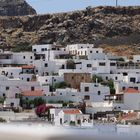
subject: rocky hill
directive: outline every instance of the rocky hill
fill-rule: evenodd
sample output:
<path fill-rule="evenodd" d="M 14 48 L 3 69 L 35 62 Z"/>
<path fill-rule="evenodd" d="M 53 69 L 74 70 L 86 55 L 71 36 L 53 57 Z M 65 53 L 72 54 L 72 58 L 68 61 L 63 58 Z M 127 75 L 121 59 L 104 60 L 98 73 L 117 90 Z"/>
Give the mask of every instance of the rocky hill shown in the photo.
<path fill-rule="evenodd" d="M 0 0 L 0 16 L 18 16 L 29 15 L 36 14 L 36 11 L 24 0 Z"/>
<path fill-rule="evenodd" d="M 132 46 L 136 48 L 140 48 L 140 7 L 97 7 L 93 8 L 89 7 L 82 11 L 77 11 L 66 13 L 51 14 L 41 15 L 26 16 L 18 17 L 0 17 L 0 28 L 1 46 L 9 46 L 18 47 L 22 49 L 26 49 L 25 47 L 29 46 L 33 44 L 54 43 L 55 42 L 59 44 L 82 43 L 94 43 L 98 46 L 118 46 L 127 45 L 128 47 Z M 136 52 L 140 51 L 134 49 Z M 121 49 L 120 50 L 121 53 Z"/>

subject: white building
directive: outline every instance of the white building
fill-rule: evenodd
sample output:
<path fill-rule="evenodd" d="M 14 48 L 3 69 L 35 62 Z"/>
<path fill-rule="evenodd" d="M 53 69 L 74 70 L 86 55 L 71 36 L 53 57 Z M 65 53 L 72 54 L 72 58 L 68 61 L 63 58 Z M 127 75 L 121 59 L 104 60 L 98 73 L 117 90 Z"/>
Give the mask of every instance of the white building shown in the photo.
<path fill-rule="evenodd" d="M 35 57 L 34 58 L 34 53 L 30 52 L 20 52 L 18 53 L 13 53 L 12 60 L 12 64 L 23 64 L 32 65 L 34 61 Z"/>
<path fill-rule="evenodd" d="M 140 62 L 140 55 L 133 55 L 133 62 L 135 63 Z"/>
<path fill-rule="evenodd" d="M 18 78 L 14 79 L 16 78 L 10 79 L 4 76 L 0 76 L 0 96 L 5 97 L 11 98 L 15 98 L 20 94 L 25 93 L 23 92 L 37 91 L 41 91 L 42 89 L 42 87 L 41 87 L 39 82 L 33 81 L 23 81 Z"/>
<path fill-rule="evenodd" d="M 38 75 L 42 76 L 57 74 L 59 70 L 59 68 L 62 66 L 55 65 L 57 64 L 53 61 L 47 61 L 40 59 L 42 60 L 36 60 L 34 61 L 35 71 Z"/>
<path fill-rule="evenodd" d="M 56 125 L 81 125 L 86 122 L 90 122 L 90 117 L 89 115 L 85 115 L 78 109 L 50 109 L 51 122 L 55 124 Z"/>
<path fill-rule="evenodd" d="M 81 70 L 89 72 L 93 74 L 105 73 L 108 74 L 111 72 L 110 64 L 110 60 L 78 60 L 76 63 L 76 69 L 81 69 Z"/>
<path fill-rule="evenodd" d="M 76 55 L 77 54 L 79 49 L 88 48 L 94 48 L 94 45 L 92 44 L 75 44 L 71 45 L 67 45 L 66 50 L 70 52 L 71 54 Z"/>
<path fill-rule="evenodd" d="M 39 76 L 37 77 L 37 81 L 40 82 L 41 85 L 46 84 L 51 85 L 57 83 L 65 81 L 64 80 L 63 76 L 55 75 L 57 76 L 53 75 L 55 76 L 50 75 L 52 76 Z"/>
<path fill-rule="evenodd" d="M 100 102 L 104 101 L 106 95 L 110 95 L 110 91 L 109 87 L 94 83 L 81 83 L 80 91 L 82 96 L 84 97 L 82 97 L 85 101 L 96 102 Z"/>
<path fill-rule="evenodd" d="M 6 98 L 4 102 L 3 108 L 4 107 L 9 107 L 7 108 L 14 107 L 15 108 L 20 107 L 20 99 L 18 98 Z"/>

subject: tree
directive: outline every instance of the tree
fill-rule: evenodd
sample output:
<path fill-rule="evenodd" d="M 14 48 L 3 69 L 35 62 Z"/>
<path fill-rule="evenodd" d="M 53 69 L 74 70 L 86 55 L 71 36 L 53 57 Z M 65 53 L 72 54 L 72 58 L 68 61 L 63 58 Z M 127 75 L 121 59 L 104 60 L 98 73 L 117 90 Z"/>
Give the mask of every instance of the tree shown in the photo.
<path fill-rule="evenodd" d="M 122 57 L 117 60 L 120 61 L 124 62 L 125 61 L 124 58 L 123 59 Z"/>
<path fill-rule="evenodd" d="M 59 82 L 54 84 L 54 89 L 63 88 L 64 88 L 68 87 L 66 82 Z"/>
<path fill-rule="evenodd" d="M 116 90 L 115 89 L 113 80 L 108 80 L 110 81 L 104 81 L 103 80 L 102 85 L 108 86 L 110 89 L 110 94 L 113 94 L 111 95 L 115 94 Z"/>
<path fill-rule="evenodd" d="M 5 99 L 4 97 L 0 97 L 0 103 L 3 104 Z"/>
<path fill-rule="evenodd" d="M 46 103 L 46 101 L 40 97 L 41 98 L 35 98 L 33 101 L 33 103 L 35 107 Z"/>
<path fill-rule="evenodd" d="M 66 64 L 66 68 L 69 69 L 75 69 L 75 64 L 73 60 L 67 60 Z"/>
<path fill-rule="evenodd" d="M 52 106 L 46 106 L 46 104 L 44 104 L 37 106 L 37 108 L 35 110 L 36 115 L 39 117 L 47 117 L 49 121 L 50 114 L 49 116 L 49 111 L 51 108 L 55 108 Z"/>
<path fill-rule="evenodd" d="M 102 77 L 95 75 L 93 75 L 92 80 L 94 83 L 98 82 L 99 83 L 103 82 L 103 81 Z"/>

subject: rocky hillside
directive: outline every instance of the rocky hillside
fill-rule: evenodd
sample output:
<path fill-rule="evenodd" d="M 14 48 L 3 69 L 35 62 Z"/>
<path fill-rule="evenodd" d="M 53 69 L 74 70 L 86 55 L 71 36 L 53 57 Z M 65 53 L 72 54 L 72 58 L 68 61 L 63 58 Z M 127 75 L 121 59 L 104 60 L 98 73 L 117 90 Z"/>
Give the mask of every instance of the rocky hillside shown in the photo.
<path fill-rule="evenodd" d="M 29 15 L 36 14 L 36 11 L 24 0 L 0 0 L 0 16 L 18 16 Z"/>
<path fill-rule="evenodd" d="M 139 47 L 140 39 L 140 7 L 99 7 L 93 8 L 89 7 L 85 9 L 87 10 L 64 13 L 53 14 L 39 15 L 28 16 L 18 17 L 0 17 L 0 28 L 1 46 L 8 46 L 19 47 L 25 49 L 24 47 L 33 44 L 53 43 L 55 42 L 59 44 L 82 43 L 95 43 L 97 46 L 102 45 L 117 46 L 121 45 L 134 46 Z"/>

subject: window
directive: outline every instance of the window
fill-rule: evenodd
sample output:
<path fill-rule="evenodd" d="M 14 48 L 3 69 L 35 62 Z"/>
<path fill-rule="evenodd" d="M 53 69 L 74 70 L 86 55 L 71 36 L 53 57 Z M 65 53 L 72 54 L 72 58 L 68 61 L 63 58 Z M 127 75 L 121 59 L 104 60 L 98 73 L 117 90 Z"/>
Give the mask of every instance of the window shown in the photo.
<path fill-rule="evenodd" d="M 6 87 L 6 90 L 9 90 L 9 87 Z"/>
<path fill-rule="evenodd" d="M 18 98 L 19 97 L 17 92 L 15 95 L 15 98 Z"/>
<path fill-rule="evenodd" d="M 84 98 L 84 100 L 90 100 L 90 96 L 89 95 L 85 95 Z"/>
<path fill-rule="evenodd" d="M 108 80 L 108 77 L 106 77 L 106 80 Z"/>
<path fill-rule="evenodd" d="M 101 62 L 100 61 L 99 66 L 105 66 L 107 64 L 105 62 Z"/>
<path fill-rule="evenodd" d="M 14 103 L 13 102 L 9 105 L 12 107 L 14 107 Z"/>
<path fill-rule="evenodd" d="M 34 91 L 36 89 L 33 87 L 31 87 L 31 91 Z"/>
<path fill-rule="evenodd" d="M 47 48 L 45 48 L 45 51 L 47 51 Z"/>
<path fill-rule="evenodd" d="M 74 79 L 73 75 L 71 79 L 73 80 Z"/>
<path fill-rule="evenodd" d="M 36 52 L 36 49 L 32 50 L 35 52 Z"/>
<path fill-rule="evenodd" d="M 23 60 L 24 59 L 27 57 L 23 56 Z"/>
<path fill-rule="evenodd" d="M 131 77 L 130 79 L 130 83 L 131 82 L 135 83 L 136 82 L 136 78 L 135 77 Z"/>
<path fill-rule="evenodd" d="M 30 78 L 27 78 L 28 83 L 30 80 Z"/>
<path fill-rule="evenodd" d="M 7 94 L 3 93 L 3 97 L 6 97 L 6 95 Z"/>
<path fill-rule="evenodd" d="M 122 90 L 125 90 L 127 88 L 123 87 L 122 86 Z"/>
<path fill-rule="evenodd" d="M 48 64 L 46 63 L 43 65 L 46 67 L 48 67 Z"/>
<path fill-rule="evenodd" d="M 62 93 L 59 94 L 62 95 Z"/>
<path fill-rule="evenodd" d="M 123 76 L 127 76 L 129 74 L 125 72 L 124 71 Z"/>
<path fill-rule="evenodd" d="M 110 63 L 110 66 L 116 66 L 116 63 Z"/>
<path fill-rule="evenodd" d="M 89 52 L 92 53 L 92 51 Z"/>
<path fill-rule="evenodd" d="M 87 67 L 92 67 L 92 65 L 91 64 L 87 64 Z"/>
<path fill-rule="evenodd" d="M 56 82 L 56 79 L 52 80 L 55 82 Z"/>
<path fill-rule="evenodd" d="M 101 91 L 98 91 L 98 95 L 102 94 L 101 93 Z"/>
<path fill-rule="evenodd" d="M 30 56 L 30 60 L 31 59 L 34 57 Z"/>
<path fill-rule="evenodd" d="M 41 51 L 44 51 L 44 48 L 42 48 Z"/>
<path fill-rule="evenodd" d="M 62 69 L 66 68 L 65 67 L 64 63 L 62 66 Z"/>
<path fill-rule="evenodd" d="M 138 90 L 138 87 L 134 87 L 134 89 Z"/>
<path fill-rule="evenodd" d="M 89 91 L 89 87 L 85 87 L 85 92 L 88 92 Z"/>
<path fill-rule="evenodd" d="M 95 52 L 98 53 L 98 51 Z"/>
<path fill-rule="evenodd" d="M 36 73 L 38 73 L 38 70 L 36 70 Z"/>
<path fill-rule="evenodd" d="M 47 78 L 45 81 L 48 82 Z"/>
<path fill-rule="evenodd" d="M 115 80 L 118 80 L 118 77 L 115 77 Z"/>

